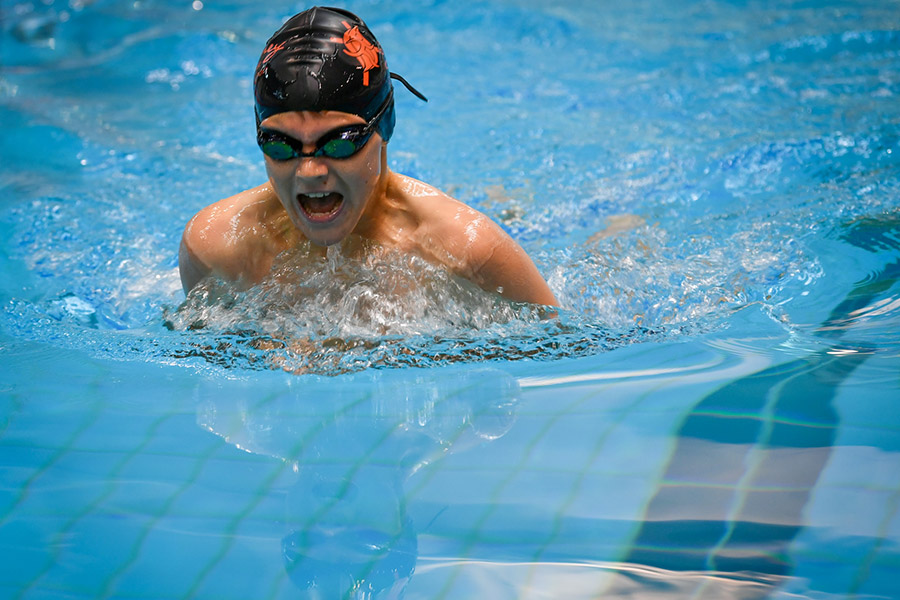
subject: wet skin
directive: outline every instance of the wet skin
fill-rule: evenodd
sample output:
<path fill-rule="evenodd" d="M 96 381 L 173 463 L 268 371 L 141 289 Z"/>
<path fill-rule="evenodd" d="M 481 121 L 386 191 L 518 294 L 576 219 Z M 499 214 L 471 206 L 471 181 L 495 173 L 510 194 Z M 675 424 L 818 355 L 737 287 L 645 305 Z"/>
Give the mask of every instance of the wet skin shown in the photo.
<path fill-rule="evenodd" d="M 386 145 L 376 132 L 358 153 L 347 158 L 299 157 L 279 162 L 265 155 L 268 182 L 215 203 L 200 211 L 186 226 L 179 255 L 181 278 L 186 293 L 203 278 L 210 275 L 250 286 L 264 279 L 278 254 L 307 243 L 315 254 L 324 254 L 326 247 L 340 243 L 345 253 L 365 252 L 373 243 L 417 255 L 508 299 L 556 306 L 557 301 L 528 255 L 488 217 L 426 184 L 391 171 L 387 165 Z M 318 140 L 335 129 L 365 122 L 360 116 L 334 111 L 312 112 L 281 112 L 262 121 L 261 126 L 302 141 L 304 152 L 314 152 Z"/>

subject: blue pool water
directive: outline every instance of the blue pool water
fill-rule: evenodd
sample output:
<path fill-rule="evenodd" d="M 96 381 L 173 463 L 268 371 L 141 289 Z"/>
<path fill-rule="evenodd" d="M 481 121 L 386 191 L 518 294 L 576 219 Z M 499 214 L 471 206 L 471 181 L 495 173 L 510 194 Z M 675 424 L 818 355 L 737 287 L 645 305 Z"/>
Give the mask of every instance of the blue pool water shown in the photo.
<path fill-rule="evenodd" d="M 564 306 L 557 319 L 543 319 L 538 309 L 501 302 L 426 265 L 389 257 L 358 266 L 334 252 L 315 269 L 298 270 L 287 255 L 279 266 L 290 282 L 241 291 L 212 282 L 185 299 L 177 275 L 177 247 L 183 225 L 200 207 L 264 181 L 264 170 L 253 137 L 250 76 L 266 37 L 302 6 L 286 2 L 0 0 L 0 555 L 0 598 L 50 598 L 900 598 L 900 5 L 897 1 L 757 2 L 638 0 L 619 7 L 593 2 L 351 1 L 385 47 L 390 66 L 430 97 L 428 105 L 398 94 L 398 127 L 389 149 L 394 170 L 428 181 L 489 214 L 526 248 Z M 383 291 L 400 287 L 408 293 L 385 302 Z"/>

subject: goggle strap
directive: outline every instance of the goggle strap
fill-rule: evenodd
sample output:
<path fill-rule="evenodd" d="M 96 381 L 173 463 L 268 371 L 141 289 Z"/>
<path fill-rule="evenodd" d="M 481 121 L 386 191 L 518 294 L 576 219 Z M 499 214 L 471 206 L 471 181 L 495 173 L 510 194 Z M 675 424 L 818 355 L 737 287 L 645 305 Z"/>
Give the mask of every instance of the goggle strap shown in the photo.
<path fill-rule="evenodd" d="M 412 93 L 423 101 L 428 102 L 428 99 L 401 76 L 395 73 L 391 72 L 390 75 L 391 78 L 399 81 Z"/>

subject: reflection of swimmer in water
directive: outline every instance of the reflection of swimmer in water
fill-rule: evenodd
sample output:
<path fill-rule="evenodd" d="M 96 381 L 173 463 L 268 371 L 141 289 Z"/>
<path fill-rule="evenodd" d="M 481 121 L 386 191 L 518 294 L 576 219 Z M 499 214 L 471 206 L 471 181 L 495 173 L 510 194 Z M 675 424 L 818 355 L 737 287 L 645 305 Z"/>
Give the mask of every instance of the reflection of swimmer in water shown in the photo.
<path fill-rule="evenodd" d="M 311 599 L 368 598 L 384 600 L 402 598 L 419 559 L 417 530 L 426 529 L 444 510 L 439 506 L 436 515 L 429 506 L 416 512 L 421 519 L 417 524 L 408 510 L 405 483 L 417 472 L 428 478 L 427 468 L 448 455 L 485 444 L 504 436 L 514 426 L 520 393 L 518 382 L 500 369 L 450 369 L 424 370 L 413 376 L 380 370 L 343 378 L 339 382 L 314 378 L 297 387 L 286 386 L 278 392 L 261 397 L 253 381 L 198 380 L 194 396 L 198 401 L 197 423 L 243 452 L 282 461 L 260 493 L 269 497 L 264 503 L 283 502 L 285 510 L 277 524 L 286 528 L 281 541 L 284 569 L 296 588 L 290 597 Z M 259 461 L 251 462 L 250 469 L 259 469 Z"/>
<path fill-rule="evenodd" d="M 345 254 L 363 256 L 367 240 L 419 256 L 510 300 L 555 305 L 557 301 L 530 258 L 502 229 L 483 214 L 417 180 L 393 172 L 387 167 L 386 146 L 395 124 L 392 78 L 407 82 L 388 71 L 382 49 L 365 24 L 353 14 L 335 9 L 313 8 L 292 17 L 269 41 L 256 68 L 255 89 L 258 142 L 264 154 L 269 182 L 216 203 L 200 211 L 185 228 L 178 263 L 186 292 L 208 275 L 252 285 L 261 281 L 269 272 L 277 255 L 305 244 L 321 256 L 327 247 L 340 243 Z"/>

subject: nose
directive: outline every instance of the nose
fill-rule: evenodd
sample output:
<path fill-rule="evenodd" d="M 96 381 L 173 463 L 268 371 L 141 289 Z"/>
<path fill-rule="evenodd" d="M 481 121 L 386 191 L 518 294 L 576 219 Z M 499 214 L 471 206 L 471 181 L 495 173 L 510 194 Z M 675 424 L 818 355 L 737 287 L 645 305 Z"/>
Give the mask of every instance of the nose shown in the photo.
<path fill-rule="evenodd" d="M 328 168 L 326 162 L 318 157 L 304 157 L 299 159 L 299 164 L 297 165 L 296 174 L 299 178 L 310 179 L 324 178 L 328 173 Z"/>

